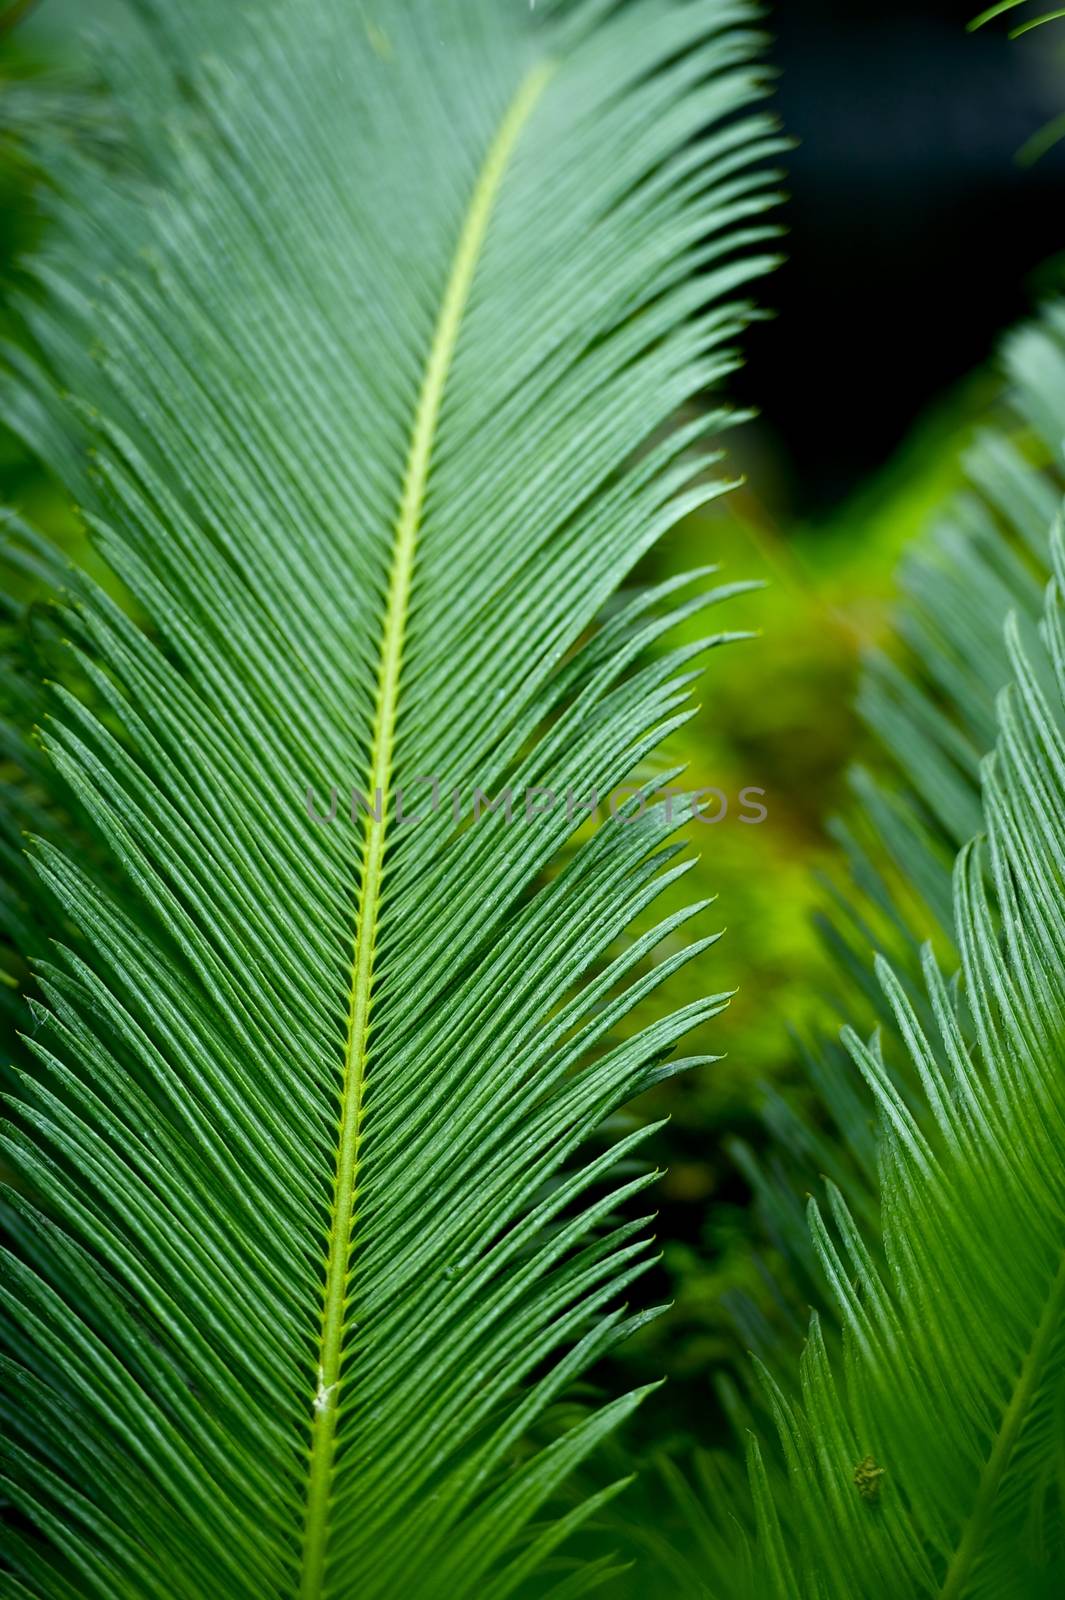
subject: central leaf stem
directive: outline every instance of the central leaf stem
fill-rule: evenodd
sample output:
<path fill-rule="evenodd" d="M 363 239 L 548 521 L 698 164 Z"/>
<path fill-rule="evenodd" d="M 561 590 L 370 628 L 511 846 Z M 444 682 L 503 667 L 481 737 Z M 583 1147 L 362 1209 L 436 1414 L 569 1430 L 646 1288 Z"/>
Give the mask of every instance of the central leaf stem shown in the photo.
<path fill-rule="evenodd" d="M 323 1593 L 338 1413 L 342 1387 L 346 1304 L 357 1196 L 359 1142 L 364 1096 L 369 1025 L 374 979 L 374 953 L 382 890 L 396 723 L 404 642 L 424 499 L 443 395 L 491 212 L 512 150 L 550 75 L 550 65 L 542 62 L 527 74 L 497 131 L 474 188 L 445 291 L 419 396 L 398 514 L 378 676 L 368 794 L 381 794 L 381 821 L 367 814 L 362 852 L 361 892 L 357 909 L 339 1115 L 339 1134 L 327 1254 L 317 1383 L 313 1399 L 302 1570 L 300 1600 L 318 1600 Z"/>

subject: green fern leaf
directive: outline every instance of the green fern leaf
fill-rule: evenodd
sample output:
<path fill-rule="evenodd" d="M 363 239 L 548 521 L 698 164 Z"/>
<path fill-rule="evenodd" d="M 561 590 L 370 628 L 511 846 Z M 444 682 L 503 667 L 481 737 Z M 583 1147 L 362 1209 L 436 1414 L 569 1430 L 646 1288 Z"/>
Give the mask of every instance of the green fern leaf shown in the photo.
<path fill-rule="evenodd" d="M 120 163 L 94 168 L 71 150 L 53 154 L 58 218 L 21 310 L 37 359 L 12 351 L 14 421 L 74 492 L 129 606 L 72 577 L 65 624 L 81 693 L 57 684 L 41 740 L 64 785 L 107 847 L 109 871 L 42 836 L 35 867 L 59 921 L 4 1138 L 12 1243 L 4 1264 L 8 1592 L 179 1600 L 216 1596 L 508 1596 L 601 1501 L 540 1521 L 559 1484 L 641 1396 L 617 1398 L 529 1453 L 520 1442 L 579 1374 L 636 1324 L 623 1295 L 650 1257 L 633 1202 L 651 1175 L 625 1168 L 645 1129 L 608 1142 L 595 1131 L 623 1100 L 655 1080 L 683 1035 L 721 1009 L 716 995 L 619 1040 L 615 1024 L 707 939 L 650 966 L 651 951 L 689 912 L 617 941 L 684 863 L 671 863 L 671 818 L 652 803 L 639 826 L 601 826 L 557 867 L 587 794 L 616 787 L 681 719 L 696 650 L 656 648 L 669 623 L 736 591 L 670 583 L 598 622 L 605 601 L 651 543 L 687 509 L 722 491 L 696 446 L 728 419 L 719 413 L 668 429 L 679 408 L 726 375 L 748 310 L 732 296 L 769 258 L 735 250 L 767 238 L 765 158 L 781 143 L 762 113 L 750 8 L 740 0 L 649 0 L 531 8 L 514 0 L 275 0 L 255 8 L 140 0 L 137 30 L 109 34 L 104 58 L 123 117 Z M 471 821 L 472 790 L 516 801 Z M 561 1582 L 567 1596 L 599 1581 L 609 1562 Z"/>
<path fill-rule="evenodd" d="M 996 748 L 980 765 L 983 841 L 964 846 L 953 870 L 952 940 L 960 966 L 959 983 L 949 985 L 929 944 L 920 952 L 920 992 L 880 958 L 875 965 L 891 1035 L 867 1042 L 849 1029 L 843 1041 L 878 1111 L 879 1236 L 856 1225 L 853 1208 L 835 1183 L 807 1206 L 812 1248 L 843 1336 L 840 1355 L 816 1315 L 801 1359 L 799 1394 L 790 1392 L 779 1355 L 760 1371 L 786 1470 L 767 1469 L 770 1451 L 751 1444 L 748 1519 L 755 1542 L 732 1556 L 744 1594 L 825 1600 L 860 1594 L 873 1600 L 922 1595 L 948 1600 L 1014 1600 L 1057 1591 L 1065 1560 L 1059 1469 L 1065 1356 L 1062 1150 L 1065 1146 L 1062 1052 L 1065 1047 L 1065 920 L 1062 910 L 1065 852 L 1065 553 L 1059 524 L 1048 541 L 1029 520 L 1050 480 L 986 440 L 981 457 L 1016 529 L 1029 525 L 1035 555 L 1053 563 L 1038 628 L 1025 620 L 1031 570 L 1010 569 L 1010 583 L 1019 599 L 1004 628 L 1002 650 L 985 634 L 966 633 L 964 648 L 942 651 L 959 691 L 956 710 L 979 740 L 987 701 L 995 703 Z M 977 520 L 978 558 L 931 574 L 922 604 L 939 629 L 912 639 L 963 635 L 962 618 L 1005 593 L 1000 577 L 1011 547 L 1003 528 Z M 1058 341 L 1041 331 L 1014 344 L 1029 412 L 1047 423 L 1065 401 Z M 918 721 L 910 748 L 900 736 L 898 759 L 920 772 L 931 731 Z M 962 813 L 926 790 L 922 803 L 946 833 Z M 945 717 L 932 734 L 950 748 L 955 738 Z M 921 659 L 935 681 L 935 645 Z M 888 1067 L 889 1054 L 910 1064 L 906 1072 Z"/>

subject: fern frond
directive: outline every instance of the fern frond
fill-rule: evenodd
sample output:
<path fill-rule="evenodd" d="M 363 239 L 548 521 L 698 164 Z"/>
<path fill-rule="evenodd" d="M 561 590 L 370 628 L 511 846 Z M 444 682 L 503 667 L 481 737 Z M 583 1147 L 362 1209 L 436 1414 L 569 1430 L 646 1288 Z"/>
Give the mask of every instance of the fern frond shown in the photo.
<path fill-rule="evenodd" d="M 649 964 L 684 912 L 619 945 L 617 936 L 675 875 L 668 812 L 651 803 L 641 824 L 600 826 L 557 868 L 590 791 L 605 797 L 682 718 L 699 647 L 659 647 L 670 622 L 736 592 L 670 584 L 597 623 L 604 602 L 641 555 L 685 510 L 720 492 L 699 443 L 728 420 L 720 412 L 669 430 L 679 407 L 727 375 L 748 308 L 734 294 L 772 259 L 736 248 L 764 242 L 773 123 L 750 106 L 763 94 L 746 0 L 649 0 L 530 9 L 522 0 L 275 0 L 255 8 L 139 0 L 139 32 L 111 36 L 104 58 L 125 116 L 121 171 L 56 154 L 57 218 L 22 311 L 38 361 L 12 350 L 14 421 L 76 495 L 129 608 L 83 577 L 70 579 L 65 628 L 80 693 L 59 682 L 41 738 L 55 770 L 106 846 L 113 881 L 48 837 L 35 843 L 36 872 L 66 920 L 38 973 L 42 991 L 4 1137 L 12 1243 L 5 1264 L 7 1570 L 12 1593 L 191 1600 L 209 1596 L 508 1596 L 599 1502 L 538 1522 L 560 1482 L 641 1398 L 619 1397 L 529 1456 L 520 1441 L 575 1378 L 639 1321 L 622 1302 L 650 1255 L 634 1200 L 652 1175 L 625 1167 L 645 1130 L 607 1141 L 595 1131 L 621 1101 L 656 1079 L 684 1034 L 724 1004 L 714 995 L 619 1041 L 615 1023 L 707 939 Z M 317 823 L 307 798 L 343 794 L 334 823 Z M 475 789 L 514 806 L 469 819 Z M 559 1591 L 582 1593 L 611 1568 L 606 1560 Z"/>
<path fill-rule="evenodd" d="M 984 842 L 964 845 L 953 869 L 949 956 L 961 967 L 955 984 L 927 943 L 912 974 L 878 958 L 875 970 L 888 1024 L 871 1042 L 848 1029 L 843 1042 L 877 1112 L 879 1226 L 856 1225 L 852 1194 L 865 1206 L 862 1181 L 826 1182 L 827 1204 L 808 1202 L 811 1254 L 842 1332 L 842 1351 L 814 1316 L 794 1393 L 778 1350 L 761 1377 L 784 1457 L 780 1471 L 770 1444 L 751 1445 L 748 1526 L 758 1531 L 736 1570 L 751 1575 L 746 1593 L 779 1597 L 926 1596 L 997 1600 L 1050 1591 L 1065 1553 L 1058 1475 L 1063 1378 L 1065 1093 L 1061 1071 L 1065 1023 L 1065 918 L 1061 912 L 1065 846 L 1065 634 L 1062 533 L 1041 530 L 1055 482 L 999 437 L 982 441 L 975 475 L 987 499 L 966 502 L 923 572 L 909 638 L 923 673 L 923 688 L 894 673 L 888 681 L 895 705 L 913 712 L 909 725 L 881 698 L 875 710 L 913 787 L 907 803 L 927 827 L 909 834 L 902 870 L 937 832 L 936 853 L 969 816 L 968 783 L 978 795 Z M 1056 451 L 1065 401 L 1058 312 L 1013 344 L 1020 407 Z M 937 750 L 958 758 L 958 783 L 929 782 Z M 1054 573 L 1040 604 L 1039 568 L 1045 560 Z M 862 1119 L 854 1107 L 838 1120 L 844 1135 Z"/>
<path fill-rule="evenodd" d="M 981 428 L 963 459 L 969 483 L 901 562 L 895 648 L 868 654 L 860 682 L 857 705 L 875 743 L 876 771 L 857 769 L 850 775 L 855 804 L 830 824 L 845 857 L 845 869 L 828 882 L 831 912 L 820 923 L 837 968 L 836 1010 L 863 1034 L 880 1027 L 886 1068 L 918 1119 L 927 1114 L 909 1056 L 894 1036 L 893 1015 L 869 960 L 874 949 L 888 955 L 924 1025 L 934 1025 L 921 977 L 919 947 L 931 937 L 943 963 L 956 964 L 951 881 L 955 855 L 983 825 L 979 768 L 996 741 L 996 697 L 1013 677 L 1003 631 L 1007 616 L 1015 612 L 1029 652 L 1038 660 L 1038 632 L 1050 562 L 1049 533 L 1061 496 L 1056 417 L 1065 409 L 1065 324 L 1060 307 L 1053 306 L 1007 341 L 1003 361 L 1010 385 L 992 425 Z M 793 1314 L 818 1303 L 831 1318 L 831 1296 L 807 1226 L 804 1199 L 827 1176 L 846 1194 L 848 1204 L 875 1241 L 880 1196 L 873 1101 L 846 1051 L 835 1039 L 799 1042 L 798 1062 L 807 1091 L 800 1104 L 789 1093 L 767 1088 L 762 1112 L 772 1156 L 763 1161 L 744 1143 L 730 1147 L 753 1193 L 760 1230 L 790 1269 L 778 1282 L 778 1318 L 771 1324 L 752 1307 L 738 1307 L 742 1341 L 772 1365 L 794 1345 Z"/>

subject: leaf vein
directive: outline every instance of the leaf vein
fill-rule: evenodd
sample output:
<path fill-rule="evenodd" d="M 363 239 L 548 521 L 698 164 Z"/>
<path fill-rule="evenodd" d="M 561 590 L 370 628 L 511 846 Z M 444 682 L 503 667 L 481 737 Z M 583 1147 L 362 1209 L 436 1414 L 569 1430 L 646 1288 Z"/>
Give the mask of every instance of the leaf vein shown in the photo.
<path fill-rule="evenodd" d="M 390 791 L 404 642 L 426 486 L 444 393 L 491 215 L 513 149 L 551 74 L 552 63 L 544 60 L 528 71 L 496 132 L 473 190 L 444 293 L 418 399 L 397 520 L 377 683 L 368 793 L 382 796 L 380 821 L 366 814 L 340 1099 L 339 1132 L 325 1278 L 319 1360 L 311 1406 L 311 1428 L 300 1600 L 315 1600 L 323 1593 L 338 1411 L 341 1392 L 346 1299 L 352 1257 L 360 1140 L 374 974 L 374 953 L 382 893 Z"/>

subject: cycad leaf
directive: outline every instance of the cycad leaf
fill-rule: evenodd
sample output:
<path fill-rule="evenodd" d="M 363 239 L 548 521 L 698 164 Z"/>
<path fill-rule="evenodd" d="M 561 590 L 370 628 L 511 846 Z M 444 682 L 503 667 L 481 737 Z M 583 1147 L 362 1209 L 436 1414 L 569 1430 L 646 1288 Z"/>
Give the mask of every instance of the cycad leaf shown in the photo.
<path fill-rule="evenodd" d="M 640 1397 L 617 1399 L 530 1455 L 520 1441 L 572 1379 L 630 1326 L 619 1298 L 649 1257 L 629 1202 L 649 1177 L 624 1168 L 641 1132 L 576 1155 L 612 1108 L 650 1082 L 683 1034 L 721 1007 L 714 996 L 629 1038 L 612 1035 L 628 1008 L 703 944 L 649 967 L 650 952 L 684 915 L 618 946 L 624 926 L 657 895 L 671 821 L 652 805 L 640 826 L 604 825 L 553 871 L 588 794 L 616 786 L 681 717 L 694 651 L 652 649 L 672 617 L 730 592 L 665 586 L 595 625 L 606 597 L 682 510 L 720 491 L 690 449 L 722 416 L 662 432 L 681 406 L 727 372 L 745 311 L 727 299 L 765 260 L 731 253 L 765 234 L 766 174 L 751 163 L 779 145 L 756 100 L 749 7 L 716 0 L 531 8 L 495 0 L 278 0 L 255 9 L 141 1 L 142 34 L 109 38 L 106 61 L 128 115 L 122 169 L 99 172 L 62 157 L 55 237 L 22 310 L 41 362 L 14 353 L 16 422 L 75 490 L 135 613 L 78 579 L 67 622 L 84 695 L 58 688 L 43 742 L 119 869 L 113 886 L 49 840 L 36 844 L 37 872 L 70 924 L 39 976 L 46 996 L 29 1041 L 38 1066 L 18 1085 L 4 1148 L 21 1181 L 10 1197 L 8 1496 L 22 1516 L 7 1553 L 23 1592 L 131 1597 L 510 1594 L 595 1502 L 555 1524 L 534 1523 L 559 1482 Z M 471 823 L 475 792 L 515 799 Z"/>
<path fill-rule="evenodd" d="M 970 486 L 947 506 L 902 562 L 897 627 L 902 650 L 870 655 L 859 689 L 859 709 L 878 747 L 877 777 L 862 768 L 851 775 L 857 805 L 834 827 L 847 861 L 832 889 L 834 916 L 823 925 L 840 973 L 838 1008 L 861 1032 L 886 1024 L 881 1043 L 889 1072 L 919 1122 L 930 1114 L 906 1050 L 895 1036 L 892 1011 L 872 968 L 872 952 L 887 952 L 924 1027 L 935 1025 L 921 975 L 920 946 L 932 934 L 944 962 L 956 961 L 952 873 L 958 850 L 983 827 L 980 764 L 996 743 L 996 698 L 1014 675 L 1003 625 L 1012 612 L 1045 694 L 1052 694 L 1052 677 L 1037 638 L 1050 562 L 1050 532 L 1059 502 L 1059 417 L 1065 413 L 1064 319 L 1058 305 L 1007 340 L 1005 365 L 1010 384 L 994 426 L 981 429 L 963 461 Z M 876 1222 L 878 1179 L 871 1097 L 847 1053 L 834 1041 L 820 1041 L 803 1051 L 802 1066 L 822 1113 L 816 1122 L 784 1095 L 767 1093 L 764 1121 L 777 1159 L 765 1166 L 746 1148 L 736 1151 L 757 1198 L 760 1221 L 793 1268 L 783 1289 L 798 1307 L 823 1299 L 827 1288 L 805 1223 L 803 1198 L 827 1175 L 845 1192 L 848 1205 L 864 1224 Z M 778 1332 L 767 1326 L 763 1338 L 748 1325 L 743 1338 L 768 1361 Z"/>
<path fill-rule="evenodd" d="M 847 932 L 837 937 L 849 1014 L 868 1018 L 870 1003 L 884 1024 L 871 1035 L 803 1052 L 814 1103 L 767 1095 L 768 1161 L 737 1149 L 773 1247 L 773 1288 L 787 1306 L 821 1305 L 801 1365 L 802 1403 L 792 1400 L 795 1319 L 741 1303 L 737 1319 L 747 1347 L 759 1351 L 766 1418 L 748 1447 L 750 1491 L 723 1509 L 710 1494 L 684 1520 L 709 1559 L 689 1558 L 682 1593 L 746 1597 L 940 1594 L 1032 1597 L 1058 1592 L 1062 1572 L 1060 1355 L 1039 1333 L 1047 1300 L 1054 1315 L 1060 1201 L 1049 1173 L 1059 1111 L 1042 1087 L 1060 1072 L 1062 803 L 1060 576 L 1047 599 L 1060 482 L 1061 417 L 1065 414 L 1065 317 L 1055 304 L 1008 341 L 1009 402 L 995 428 L 981 432 L 965 463 L 972 486 L 909 553 L 902 569 L 902 666 L 876 658 L 862 685 L 863 712 L 889 758 L 889 782 L 859 776 L 864 824 L 846 826 L 850 888 L 837 893 Z M 1004 1054 L 1015 1074 L 1013 1105 L 996 1104 Z M 947 984 L 920 935 L 936 926 L 940 970 L 961 966 Z M 952 875 L 959 846 L 987 821 L 988 846 L 967 846 Z M 827 1190 L 831 1206 L 810 1208 L 809 1192 Z M 781 1537 L 795 1569 L 790 1575 L 780 1561 Z M 885 938 L 892 961 L 870 959 Z M 1048 1203 L 1059 1208 L 1048 1230 L 1041 1226 Z M 985 755 L 1002 746 L 985 776 Z"/>
<path fill-rule="evenodd" d="M 954 872 L 954 933 L 961 964 L 960 999 L 951 993 L 929 946 L 921 955 L 927 1025 L 887 962 L 877 962 L 877 976 L 920 1093 L 913 1104 L 884 1066 L 883 1055 L 849 1030 L 844 1040 L 879 1109 L 881 1238 L 874 1256 L 838 1189 L 828 1184 L 828 1217 L 814 1200 L 809 1209 L 812 1240 L 844 1330 L 842 1371 L 835 1370 L 816 1318 L 801 1363 L 801 1399 L 791 1399 L 768 1373 L 765 1384 L 787 1467 L 768 1500 L 764 1473 L 754 1473 L 752 1516 L 759 1530 L 756 1593 L 778 1597 L 937 1596 L 942 1600 L 1012 1600 L 1056 1590 L 1065 1554 L 1060 1475 L 1065 1344 L 1065 1190 L 1061 1155 L 1065 1145 L 1065 918 L 1062 895 L 1065 860 L 1065 552 L 1058 529 L 1040 640 L 1025 644 L 1016 616 L 1005 627 L 1013 685 L 998 696 L 998 745 L 982 771 L 986 843 L 964 847 Z M 779 1527 L 787 1528 L 796 1571 L 786 1582 L 780 1575 Z"/>

